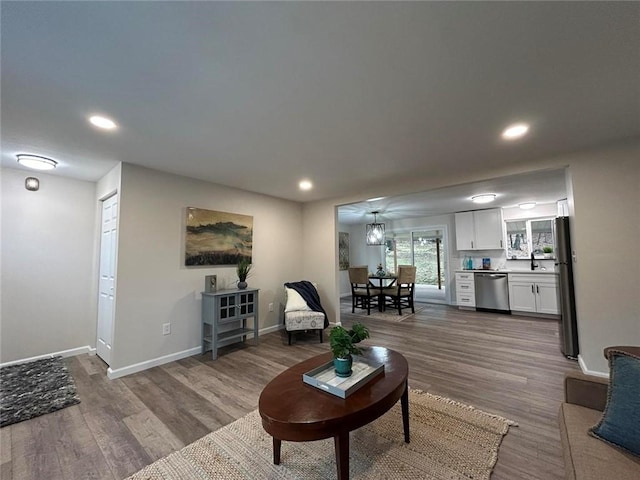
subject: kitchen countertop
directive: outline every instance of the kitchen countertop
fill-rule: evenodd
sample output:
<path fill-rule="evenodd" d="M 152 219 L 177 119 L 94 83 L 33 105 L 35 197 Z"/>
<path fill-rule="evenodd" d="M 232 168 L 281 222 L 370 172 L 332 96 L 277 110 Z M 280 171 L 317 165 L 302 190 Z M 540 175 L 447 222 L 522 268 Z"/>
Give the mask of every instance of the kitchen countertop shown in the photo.
<path fill-rule="evenodd" d="M 519 274 L 552 274 L 556 275 L 559 273 L 555 271 L 547 269 L 548 270 L 542 270 L 538 269 L 532 270 L 524 270 L 502 269 L 477 269 L 469 270 L 459 269 L 454 272 L 458 273 L 496 273 Z"/>

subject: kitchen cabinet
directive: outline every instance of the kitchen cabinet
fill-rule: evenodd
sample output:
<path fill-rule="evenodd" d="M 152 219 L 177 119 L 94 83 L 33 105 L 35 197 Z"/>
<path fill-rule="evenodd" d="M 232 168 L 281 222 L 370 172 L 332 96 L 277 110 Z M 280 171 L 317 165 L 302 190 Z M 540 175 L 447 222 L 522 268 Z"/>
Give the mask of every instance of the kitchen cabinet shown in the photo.
<path fill-rule="evenodd" d="M 248 289 L 238 289 L 222 290 L 215 292 L 202 292 L 202 354 L 211 349 L 213 361 L 217 358 L 218 347 L 237 341 L 244 341 L 248 335 L 253 335 L 255 345 L 258 345 L 258 317 L 259 289 L 246 288 Z M 248 318 L 253 320 L 253 326 L 249 329 L 247 323 Z"/>
<path fill-rule="evenodd" d="M 510 311 L 534 313 L 553 315 L 559 315 L 557 276 L 553 273 L 545 274 L 509 274 L 509 285 Z"/>
<path fill-rule="evenodd" d="M 501 209 L 490 209 L 468 212 L 455 213 L 456 240 L 457 250 L 480 250 L 503 249 L 503 218 Z"/>
<path fill-rule="evenodd" d="M 460 308 L 467 307 L 475 308 L 475 293 L 474 272 L 457 272 L 455 275 L 456 295 L 457 303 Z"/>

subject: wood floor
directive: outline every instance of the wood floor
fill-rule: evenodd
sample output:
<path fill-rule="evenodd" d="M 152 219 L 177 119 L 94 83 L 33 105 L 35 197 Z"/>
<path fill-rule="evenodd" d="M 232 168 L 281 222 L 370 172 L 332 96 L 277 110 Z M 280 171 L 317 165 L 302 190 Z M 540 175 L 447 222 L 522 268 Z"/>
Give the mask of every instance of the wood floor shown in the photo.
<path fill-rule="evenodd" d="M 297 362 L 328 350 L 328 343 L 319 344 L 317 334 L 300 334 L 289 347 L 285 332 L 281 331 L 262 336 L 258 347 L 249 344 L 225 347 L 217 361 L 211 361 L 209 356 L 195 356 L 112 381 L 106 379 L 106 367 L 98 357 L 85 355 L 66 359 L 76 383 L 81 400 L 79 405 L 1 429 L 1 479 L 119 479 L 254 410 L 261 390 L 275 375 Z M 577 364 L 559 353 L 558 322 L 497 314 L 462 311 L 443 305 L 429 304 L 423 311 L 401 322 L 367 319 L 359 316 L 343 315 L 343 324 L 363 321 L 370 329 L 372 338 L 367 343 L 385 346 L 403 353 L 410 364 L 409 387 L 445 396 L 516 421 L 520 426 L 511 429 L 502 444 L 492 479 L 560 479 L 565 477 L 557 424 L 557 413 L 562 397 L 562 382 L 565 372 L 578 370 Z"/>

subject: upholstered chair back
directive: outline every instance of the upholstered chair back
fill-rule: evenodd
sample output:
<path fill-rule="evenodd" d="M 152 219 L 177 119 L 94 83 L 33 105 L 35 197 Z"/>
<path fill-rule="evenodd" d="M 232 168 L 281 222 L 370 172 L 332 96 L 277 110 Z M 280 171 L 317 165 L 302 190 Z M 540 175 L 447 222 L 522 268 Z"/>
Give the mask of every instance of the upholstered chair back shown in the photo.
<path fill-rule="evenodd" d="M 368 266 L 357 266 L 355 267 L 349 267 L 349 276 L 350 282 L 361 285 L 365 285 L 369 282 L 368 275 Z"/>
<path fill-rule="evenodd" d="M 416 266 L 400 265 L 398 268 L 398 275 L 397 284 L 414 284 L 416 280 Z"/>

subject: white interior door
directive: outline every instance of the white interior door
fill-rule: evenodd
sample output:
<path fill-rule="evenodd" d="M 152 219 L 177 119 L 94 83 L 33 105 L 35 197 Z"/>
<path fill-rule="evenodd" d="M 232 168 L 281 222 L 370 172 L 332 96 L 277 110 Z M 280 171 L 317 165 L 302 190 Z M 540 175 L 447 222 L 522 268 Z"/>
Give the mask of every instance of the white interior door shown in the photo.
<path fill-rule="evenodd" d="M 116 194 L 103 201 L 102 208 L 100 255 L 99 280 L 98 316 L 97 339 L 97 353 L 109 366 L 111 361 L 113 333 L 115 294 L 115 284 L 117 236 L 118 195 Z"/>

